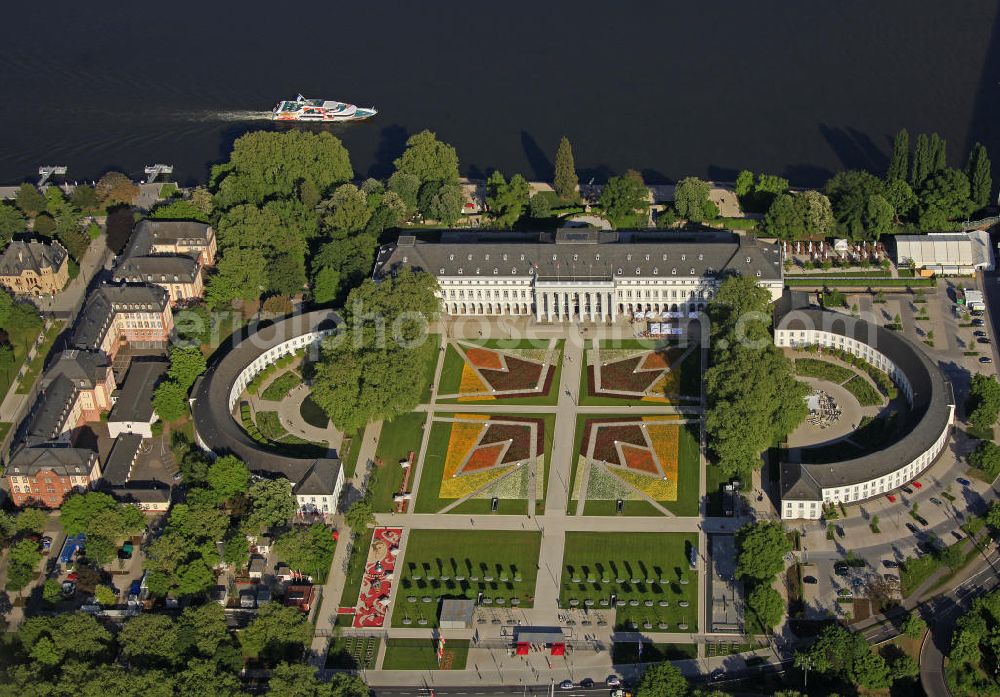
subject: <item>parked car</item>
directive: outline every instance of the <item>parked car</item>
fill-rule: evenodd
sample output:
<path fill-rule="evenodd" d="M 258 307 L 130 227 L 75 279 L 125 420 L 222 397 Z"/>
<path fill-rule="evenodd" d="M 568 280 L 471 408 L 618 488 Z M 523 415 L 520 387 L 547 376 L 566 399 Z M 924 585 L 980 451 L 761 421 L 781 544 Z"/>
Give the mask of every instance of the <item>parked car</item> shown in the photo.
<path fill-rule="evenodd" d="M 721 680 L 725 675 L 724 671 L 720 668 L 713 670 L 710 677 L 713 682 Z"/>
<path fill-rule="evenodd" d="M 53 540 L 50 536 L 43 536 L 40 540 L 41 551 L 47 553 L 51 548 Z"/>
<path fill-rule="evenodd" d="M 883 574 L 884 580 L 891 582 L 896 583 L 900 582 L 900 577 L 896 575 L 892 574 Z"/>
<path fill-rule="evenodd" d="M 847 576 L 849 573 L 849 567 L 847 563 L 843 561 L 839 561 L 834 563 L 834 571 L 836 575 L 841 576 Z"/>
<path fill-rule="evenodd" d="M 913 523 L 907 522 L 906 527 L 911 533 L 915 534 L 919 534 L 919 530 Z"/>
<path fill-rule="evenodd" d="M 913 486 L 918 489 L 921 489 L 923 485 L 920 481 L 914 480 L 912 483 Z"/>
<path fill-rule="evenodd" d="M 907 494 L 913 494 L 913 490 L 908 486 L 903 485 L 905 486 L 900 487 L 902 491 L 906 493 Z"/>
<path fill-rule="evenodd" d="M 563 681 L 559 684 L 559 688 L 563 690 L 567 690 L 572 689 L 575 687 L 574 683 L 569 679 Z"/>
<path fill-rule="evenodd" d="M 806 584 L 817 584 L 818 582 L 815 576 L 806 576 L 801 580 Z"/>
<path fill-rule="evenodd" d="M 943 506 L 943 502 L 939 499 L 935 497 L 931 497 L 929 500 L 935 505 L 939 506 Z"/>
<path fill-rule="evenodd" d="M 621 679 L 616 675 L 612 674 L 607 677 L 605 681 L 605 685 L 612 687 L 621 687 Z"/>
<path fill-rule="evenodd" d="M 972 333 L 976 337 L 983 337 L 987 336 L 986 332 L 983 330 L 977 330 Z"/>
<path fill-rule="evenodd" d="M 853 588 L 857 589 L 863 587 L 865 582 L 861 577 L 856 577 L 851 580 L 851 584 Z"/>
<path fill-rule="evenodd" d="M 579 687 L 584 688 L 590 688 L 594 687 L 594 680 L 588 678 L 582 679 L 579 684 Z"/>
<path fill-rule="evenodd" d="M 980 327 L 984 326 L 984 320 L 982 319 L 977 318 L 972 320 L 972 322 L 971 322 L 973 326 Z"/>
<path fill-rule="evenodd" d="M 958 483 L 964 486 L 968 486 L 972 483 L 969 480 L 964 478 L 960 477 L 956 478 L 957 484 Z"/>
<path fill-rule="evenodd" d="M 983 356 L 979 358 L 979 362 L 982 364 L 989 364 L 993 362 L 991 357 L 987 356 Z"/>
<path fill-rule="evenodd" d="M 981 337 L 977 339 L 977 343 L 982 344 L 991 344 L 991 340 L 989 338 L 985 337 Z"/>
<path fill-rule="evenodd" d="M 921 525 L 926 527 L 928 525 L 928 521 L 926 519 L 919 515 L 915 515 L 914 517 L 917 522 Z"/>
<path fill-rule="evenodd" d="M 896 501 L 896 497 L 892 494 L 887 494 L 887 498 L 890 503 L 895 503 Z"/>
<path fill-rule="evenodd" d="M 954 538 L 958 541 L 960 541 L 964 539 L 963 535 L 959 532 L 956 530 L 952 530 L 951 533 Z"/>
<path fill-rule="evenodd" d="M 898 568 L 898 563 L 893 560 L 883 560 L 883 565 L 887 568 Z"/>
<path fill-rule="evenodd" d="M 837 593 L 839 597 L 853 597 L 853 591 L 848 588 L 840 588 Z"/>

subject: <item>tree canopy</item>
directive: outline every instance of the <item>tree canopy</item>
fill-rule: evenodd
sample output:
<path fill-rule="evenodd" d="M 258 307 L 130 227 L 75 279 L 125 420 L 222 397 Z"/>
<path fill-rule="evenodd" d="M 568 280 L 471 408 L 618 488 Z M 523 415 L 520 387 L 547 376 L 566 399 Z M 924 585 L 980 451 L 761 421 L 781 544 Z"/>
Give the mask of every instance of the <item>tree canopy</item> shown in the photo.
<path fill-rule="evenodd" d="M 487 181 L 487 194 L 486 203 L 495 224 L 500 228 L 510 228 L 521 218 L 527 206 L 530 189 L 528 182 L 519 174 L 514 174 L 508 183 L 501 171 L 493 171 Z"/>
<path fill-rule="evenodd" d="M 694 222 L 700 222 L 713 219 L 718 216 L 718 208 L 709 200 L 710 184 L 696 177 L 687 177 L 678 182 L 675 188 L 674 207 L 680 216 Z"/>
<path fill-rule="evenodd" d="M 739 530 L 736 539 L 738 551 L 736 577 L 758 582 L 769 582 L 784 569 L 784 556 L 792 550 L 783 527 L 780 522 L 759 522 L 745 525 Z"/>
<path fill-rule="evenodd" d="M 578 188 L 579 180 L 576 171 L 572 147 L 568 138 L 564 136 L 560 139 L 555 161 L 554 189 L 561 202 L 568 203 L 578 200 L 579 196 Z"/>
<path fill-rule="evenodd" d="M 139 187 L 124 174 L 117 172 L 107 172 L 97 183 L 95 187 L 95 194 L 100 203 L 106 207 L 117 205 L 123 205 L 128 206 L 132 205 L 139 194 Z"/>
<path fill-rule="evenodd" d="M 967 176 L 970 181 L 970 198 L 974 207 L 980 209 L 987 207 L 992 201 L 992 184 L 991 163 L 985 147 L 980 143 L 976 143 L 970 152 L 966 172 Z"/>
<path fill-rule="evenodd" d="M 600 204 L 607 218 L 618 228 L 633 227 L 645 227 L 649 206 L 649 192 L 640 173 L 634 170 L 629 170 L 625 175 L 611 178 L 603 188 L 600 197 Z"/>
<path fill-rule="evenodd" d="M 350 292 L 345 306 L 344 323 L 339 334 L 324 341 L 321 358 L 315 366 L 312 397 L 326 412 L 337 427 L 352 433 L 374 419 L 387 419 L 412 410 L 417 404 L 430 376 L 426 375 L 427 355 L 438 348 L 426 340 L 426 324 L 438 311 L 438 301 L 435 296 L 436 280 L 430 274 L 405 271 L 378 284 L 368 280 Z"/>
<path fill-rule="evenodd" d="M 307 527 L 296 526 L 278 538 L 275 544 L 275 554 L 292 568 L 322 582 L 329 571 L 336 544 L 329 529 L 323 523 L 317 523 Z"/>
<path fill-rule="evenodd" d="M 690 694 L 690 687 L 686 679 L 678 668 L 668 661 L 648 666 L 642 675 L 636 690 L 636 697 L 685 697 Z"/>

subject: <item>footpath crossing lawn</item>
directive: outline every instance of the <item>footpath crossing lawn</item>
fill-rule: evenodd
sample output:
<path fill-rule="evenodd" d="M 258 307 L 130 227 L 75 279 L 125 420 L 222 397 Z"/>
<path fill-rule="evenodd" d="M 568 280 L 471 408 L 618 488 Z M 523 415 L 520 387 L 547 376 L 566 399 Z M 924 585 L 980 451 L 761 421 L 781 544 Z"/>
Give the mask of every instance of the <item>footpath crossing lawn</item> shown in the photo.
<path fill-rule="evenodd" d="M 566 534 L 560 590 L 560 607 L 610 609 L 613 595 L 616 607 L 616 628 L 633 628 L 669 631 L 687 631 L 679 625 L 697 627 L 697 572 L 689 566 L 689 550 L 697 544 L 697 535 L 678 533 L 604 533 L 570 532 Z"/>
<path fill-rule="evenodd" d="M 481 592 L 490 605 L 532 607 L 541 537 L 539 532 L 508 532 L 469 530 L 456 531 L 412 530 L 407 535 L 403 563 L 398 567 L 401 573 L 400 588 L 395 603 L 392 626 L 432 627 L 437 626 L 440 598 L 476 599 Z"/>

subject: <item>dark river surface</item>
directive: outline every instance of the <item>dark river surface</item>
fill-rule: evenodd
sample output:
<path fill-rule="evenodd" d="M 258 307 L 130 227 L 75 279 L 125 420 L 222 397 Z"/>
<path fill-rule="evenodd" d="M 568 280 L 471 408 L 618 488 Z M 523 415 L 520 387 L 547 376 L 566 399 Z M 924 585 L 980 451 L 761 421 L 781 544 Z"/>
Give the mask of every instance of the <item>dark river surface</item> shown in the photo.
<path fill-rule="evenodd" d="M 32 178 L 40 164 L 68 164 L 70 180 L 96 177 L 111 167 L 140 177 L 144 164 L 173 163 L 178 182 L 204 182 L 210 164 L 222 159 L 236 137 L 249 130 L 273 127 L 264 117 L 277 100 L 302 94 L 377 106 L 381 113 L 370 123 L 329 127 L 349 148 L 358 175 L 386 176 L 409 134 L 429 127 L 457 147 L 464 174 L 478 177 L 494 168 L 549 179 L 559 136 L 570 136 L 583 181 L 639 168 L 651 182 L 675 179 L 690 174 L 728 180 L 742 167 L 782 174 L 801 185 L 821 184 L 830 172 L 848 166 L 882 170 L 896 129 L 939 131 L 948 141 L 950 163 L 963 165 L 970 145 L 980 139 L 1000 163 L 1000 55 L 997 0 L 781 0 L 690 2 L 536 2 L 276 2 L 219 0 L 151 2 L 4 2 L 0 39 L 0 184 Z"/>

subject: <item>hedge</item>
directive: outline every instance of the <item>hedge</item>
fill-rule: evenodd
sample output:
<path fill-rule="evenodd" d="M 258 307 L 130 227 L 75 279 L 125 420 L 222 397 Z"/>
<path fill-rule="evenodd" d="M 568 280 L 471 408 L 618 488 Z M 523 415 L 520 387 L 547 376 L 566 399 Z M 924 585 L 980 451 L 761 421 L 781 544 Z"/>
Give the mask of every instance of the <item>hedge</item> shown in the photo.
<path fill-rule="evenodd" d="M 821 277 L 797 278 L 785 278 L 785 286 L 827 287 L 831 286 L 857 288 L 890 287 L 933 287 L 937 284 L 935 278 L 915 278 L 911 279 L 895 278 L 861 278 Z"/>

